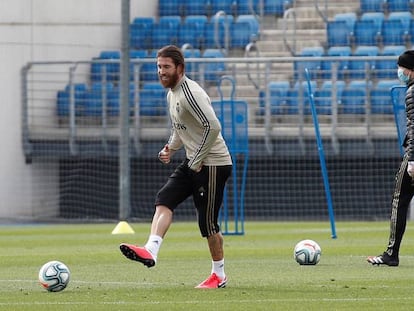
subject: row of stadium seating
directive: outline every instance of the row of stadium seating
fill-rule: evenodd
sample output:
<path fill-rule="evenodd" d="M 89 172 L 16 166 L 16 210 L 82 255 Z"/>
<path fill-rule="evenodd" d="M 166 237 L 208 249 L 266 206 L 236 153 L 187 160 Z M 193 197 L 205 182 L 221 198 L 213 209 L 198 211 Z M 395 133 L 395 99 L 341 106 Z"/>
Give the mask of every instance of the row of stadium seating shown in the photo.
<path fill-rule="evenodd" d="M 115 50 L 113 51 L 102 51 L 98 57 L 93 59 L 97 62 L 92 62 L 90 75 L 92 83 L 101 83 L 110 82 L 114 84 L 118 84 L 120 76 L 120 65 L 119 61 L 121 55 L 120 51 Z M 142 82 L 149 82 L 158 81 L 158 76 L 155 58 L 158 50 L 130 50 L 130 57 L 131 62 L 130 67 L 130 80 L 137 80 L 135 76 L 137 68 L 139 68 L 139 80 Z M 204 66 L 204 74 L 203 78 L 205 82 L 217 81 L 218 77 L 225 71 L 225 65 L 223 62 L 205 63 Z M 225 56 L 222 51 L 218 49 L 207 49 L 203 51 L 196 49 L 187 49 L 183 51 L 185 58 L 221 58 Z M 186 72 L 190 77 L 194 73 L 198 73 L 198 69 L 199 65 L 194 63 L 188 62 L 186 65 Z M 141 64 L 134 63 L 134 59 L 136 60 L 142 58 L 148 58 L 153 60 L 153 62 Z"/>
<path fill-rule="evenodd" d="M 407 47 L 400 45 L 396 46 L 392 45 L 381 48 L 374 46 L 358 46 L 353 50 L 348 46 L 337 46 L 331 47 L 326 51 L 322 46 L 314 47 L 306 47 L 301 50 L 299 56 L 312 56 L 316 57 L 327 56 L 372 56 L 372 59 L 367 61 L 361 60 L 349 60 L 343 59 L 337 63 L 338 79 L 361 79 L 369 75 L 371 79 L 396 78 L 396 60 L 386 60 L 375 57 L 378 56 L 399 56 Z M 303 72 L 305 67 L 309 69 L 312 79 L 330 79 L 332 74 L 332 60 L 320 60 L 298 61 L 294 62 L 295 75 L 295 79 L 297 79 L 298 72 Z"/>
<path fill-rule="evenodd" d="M 372 12 L 383 12 L 385 13 L 390 12 L 394 12 L 413 11 L 414 7 L 414 0 L 360 0 L 360 9 L 361 13 Z"/>
<path fill-rule="evenodd" d="M 292 6 L 295 0 L 159 0 L 159 16 L 174 15 L 186 16 L 189 15 L 205 15 L 210 16 L 219 10 L 235 16 L 246 14 L 258 13 L 263 12 L 264 15 L 283 15 L 284 11 Z M 263 3 L 263 7 L 261 8 L 261 3 Z"/>
<path fill-rule="evenodd" d="M 120 107 L 119 96 L 120 92 L 119 87 L 109 82 L 104 84 L 97 82 L 90 85 L 83 83 L 78 83 L 73 85 L 74 99 L 74 109 L 76 117 L 101 117 L 104 113 L 108 116 L 119 116 Z M 129 102 L 130 110 L 130 114 L 134 115 L 135 103 L 139 103 L 139 114 L 142 116 L 166 116 L 166 92 L 160 83 L 156 82 L 152 83 L 148 82 L 143 84 L 141 88 L 137 89 L 133 83 L 130 84 Z M 70 98 L 71 86 L 67 85 L 64 90 L 57 91 L 57 115 L 62 118 L 70 116 Z"/>
<path fill-rule="evenodd" d="M 387 45 L 407 45 L 414 44 L 414 18 L 410 12 L 394 12 L 390 13 L 386 16 L 383 12 L 366 12 L 359 17 L 354 13 L 347 13 L 337 14 L 332 21 L 328 21 L 326 25 L 327 35 L 327 46 L 357 45 L 374 45 L 378 46 Z"/>
<path fill-rule="evenodd" d="M 314 99 L 316 110 L 318 114 L 331 115 L 333 108 L 333 99 L 336 97 L 337 108 L 338 114 L 365 114 L 367 111 L 367 103 L 370 103 L 371 114 L 387 114 L 392 115 L 393 111 L 390 99 L 390 88 L 399 84 L 399 80 L 392 80 L 382 80 L 375 84 L 362 80 L 354 80 L 348 83 L 342 80 L 338 80 L 335 84 L 328 80 L 323 82 L 319 87 L 317 81 L 311 81 L 312 90 L 314 94 Z M 297 82 L 292 86 L 289 81 L 273 81 L 267 85 L 270 104 L 270 115 L 281 115 L 298 114 L 302 102 L 304 109 L 304 114 L 310 114 L 308 91 L 307 81 L 302 83 Z M 263 93 L 257 115 L 265 115 L 265 98 Z M 334 85 L 336 89 L 335 97 L 333 93 Z"/>
<path fill-rule="evenodd" d="M 191 44 L 192 47 L 200 49 L 225 47 L 226 32 L 227 32 L 229 48 L 243 48 L 250 42 L 258 39 L 260 35 L 260 25 L 258 20 L 254 15 L 248 14 L 233 17 L 232 15 L 214 15 L 210 18 L 206 15 L 190 15 L 183 18 L 178 15 L 161 16 L 157 21 L 154 17 L 136 17 L 131 24 L 130 46 L 134 49 L 149 49 L 158 48 L 165 45 L 172 44 L 180 46 L 184 44 Z"/>

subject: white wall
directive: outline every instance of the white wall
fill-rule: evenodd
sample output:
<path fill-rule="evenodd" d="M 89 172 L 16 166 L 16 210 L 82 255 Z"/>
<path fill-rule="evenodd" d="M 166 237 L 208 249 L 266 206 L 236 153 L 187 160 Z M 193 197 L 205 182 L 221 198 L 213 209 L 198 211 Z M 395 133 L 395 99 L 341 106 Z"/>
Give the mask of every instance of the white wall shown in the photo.
<path fill-rule="evenodd" d="M 0 0 L 0 56 L 1 60 L 0 83 L 0 219 L 31 219 L 39 208 L 49 208 L 42 205 L 42 199 L 46 193 L 57 192 L 57 176 L 45 175 L 43 164 L 25 164 L 21 141 L 21 112 L 20 69 L 29 62 L 38 61 L 89 60 L 105 49 L 120 49 L 121 29 L 121 0 Z M 137 16 L 156 16 L 158 1 L 150 0 L 130 0 L 131 6 L 131 20 Z M 46 189 L 41 186 L 46 178 L 49 185 L 51 180 L 56 180 L 55 187 Z"/>

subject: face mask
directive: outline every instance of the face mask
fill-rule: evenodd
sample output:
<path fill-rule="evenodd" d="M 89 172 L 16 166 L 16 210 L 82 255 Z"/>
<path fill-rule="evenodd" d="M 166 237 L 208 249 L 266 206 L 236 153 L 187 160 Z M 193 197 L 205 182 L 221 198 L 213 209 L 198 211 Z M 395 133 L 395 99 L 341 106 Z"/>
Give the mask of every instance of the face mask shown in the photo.
<path fill-rule="evenodd" d="M 400 68 L 398 70 L 398 77 L 400 81 L 407 84 L 409 82 L 410 78 L 410 77 L 404 74 L 404 69 Z"/>

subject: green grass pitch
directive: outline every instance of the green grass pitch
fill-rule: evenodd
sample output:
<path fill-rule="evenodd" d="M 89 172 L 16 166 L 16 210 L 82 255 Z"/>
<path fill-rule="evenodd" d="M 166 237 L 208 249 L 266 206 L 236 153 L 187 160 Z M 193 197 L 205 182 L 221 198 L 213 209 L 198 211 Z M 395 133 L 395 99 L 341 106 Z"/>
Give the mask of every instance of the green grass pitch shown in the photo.
<path fill-rule="evenodd" d="M 158 264 L 153 268 L 149 269 L 122 256 L 118 247 L 120 242 L 145 243 L 150 225 L 130 223 L 136 234 L 114 235 L 110 234 L 116 224 L 30 225 L 0 225 L 0 310 L 160 310 L 369 310 L 411 310 L 414 304 L 414 236 L 411 222 L 407 226 L 407 231 L 403 241 L 399 267 L 370 266 L 364 259 L 369 255 L 376 255 L 383 251 L 388 237 L 388 222 L 336 222 L 338 239 L 331 239 L 329 222 L 246 222 L 244 236 L 225 236 L 226 270 L 229 280 L 227 288 L 214 290 L 198 290 L 193 287 L 210 274 L 211 264 L 205 240 L 200 237 L 195 223 L 173 223 L 160 251 Z M 63 292 L 50 293 L 41 288 L 37 281 L 37 274 L 42 264 L 50 260 L 60 260 L 67 264 L 71 271 L 71 282 Z M 317 266 L 300 266 L 293 260 L 293 247 L 300 239 L 315 239 L 322 248 L 321 260 Z"/>

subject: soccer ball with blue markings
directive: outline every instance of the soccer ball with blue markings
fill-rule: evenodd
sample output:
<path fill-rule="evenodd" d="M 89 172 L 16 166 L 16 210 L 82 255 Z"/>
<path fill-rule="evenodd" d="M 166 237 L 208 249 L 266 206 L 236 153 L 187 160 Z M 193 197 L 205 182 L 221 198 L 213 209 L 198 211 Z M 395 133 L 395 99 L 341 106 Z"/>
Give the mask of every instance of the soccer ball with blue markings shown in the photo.
<path fill-rule="evenodd" d="M 45 289 L 50 292 L 58 292 L 64 290 L 67 286 L 69 282 L 70 278 L 70 271 L 68 267 L 63 263 L 59 261 L 49 261 L 42 266 L 39 272 L 39 276 L 38 276 L 40 284 Z"/>
<path fill-rule="evenodd" d="M 321 248 L 318 243 L 312 240 L 308 239 L 307 240 L 303 240 L 297 243 L 294 249 L 294 260 L 301 265 L 315 265 L 320 261 L 321 255 Z"/>

